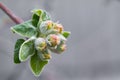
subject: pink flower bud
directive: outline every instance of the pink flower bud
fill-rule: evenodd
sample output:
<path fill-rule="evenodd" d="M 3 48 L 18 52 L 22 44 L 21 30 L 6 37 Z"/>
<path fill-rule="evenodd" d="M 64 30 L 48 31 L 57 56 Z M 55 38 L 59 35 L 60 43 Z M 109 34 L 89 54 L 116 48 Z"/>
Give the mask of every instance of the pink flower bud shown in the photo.
<path fill-rule="evenodd" d="M 52 47 L 54 47 L 60 43 L 60 37 L 59 36 L 54 34 L 50 34 L 49 36 L 48 34 L 47 40 L 48 44 Z"/>
<path fill-rule="evenodd" d="M 54 26 L 54 30 L 55 30 L 59 33 L 61 33 L 63 30 L 63 26 L 60 24 L 55 24 Z"/>
<path fill-rule="evenodd" d="M 60 44 L 55 47 L 49 47 L 50 50 L 55 53 L 60 54 L 66 50 L 66 46 L 64 42 L 62 41 L 61 40 Z"/>

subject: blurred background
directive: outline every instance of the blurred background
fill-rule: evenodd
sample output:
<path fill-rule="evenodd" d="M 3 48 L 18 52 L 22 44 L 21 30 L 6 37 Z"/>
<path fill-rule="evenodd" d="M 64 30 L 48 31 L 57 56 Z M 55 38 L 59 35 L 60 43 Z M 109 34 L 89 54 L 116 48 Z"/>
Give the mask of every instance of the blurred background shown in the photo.
<path fill-rule="evenodd" d="M 120 80 L 120 0 L 0 0 L 2 2 L 8 6 L 15 14 L 21 17 L 25 21 L 30 19 L 31 15 L 30 11 L 35 8 L 37 8 L 44 9 L 50 13 L 54 21 L 58 21 L 64 25 L 65 29 L 66 30 L 71 31 L 71 35 L 68 39 L 67 46 L 68 44 L 68 49 L 62 54 L 60 55 L 52 54 L 53 57 L 50 62 L 45 68 L 43 72 L 40 77 L 36 78 L 31 72 L 29 68 L 29 62 L 23 63 L 18 65 L 13 63 L 13 51 L 14 45 L 16 40 L 21 37 L 15 34 L 14 34 L 10 31 L 10 27 L 15 25 L 15 24 L 1 9 L 0 12 L 0 80 Z"/>

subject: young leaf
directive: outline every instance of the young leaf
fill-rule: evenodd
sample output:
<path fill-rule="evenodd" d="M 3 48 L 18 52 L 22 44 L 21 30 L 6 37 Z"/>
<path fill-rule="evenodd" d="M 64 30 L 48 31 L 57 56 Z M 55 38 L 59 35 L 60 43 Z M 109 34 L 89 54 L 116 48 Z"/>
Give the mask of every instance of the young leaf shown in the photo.
<path fill-rule="evenodd" d="M 35 37 L 34 39 L 33 37 L 29 39 L 22 44 L 20 48 L 19 55 L 19 59 L 22 61 L 26 61 L 30 56 L 34 54 L 34 49 L 35 51 L 34 46 L 34 41 Z"/>
<path fill-rule="evenodd" d="M 36 27 L 37 27 L 40 17 L 42 13 L 42 10 L 38 9 L 36 11 L 36 9 L 32 11 L 33 13 L 32 20 L 32 24 Z"/>
<path fill-rule="evenodd" d="M 35 14 L 33 14 L 32 19 L 32 23 L 36 28 L 39 21 L 39 16 Z"/>
<path fill-rule="evenodd" d="M 51 19 L 50 15 L 45 11 L 40 9 L 34 9 L 36 10 L 32 10 L 34 16 L 35 13 L 37 18 L 39 17 L 40 19 L 40 21 L 44 21 L 49 20 Z M 35 17 L 34 19 L 36 19 Z"/>
<path fill-rule="evenodd" d="M 14 50 L 14 63 L 19 64 L 17 63 L 21 63 L 21 61 L 19 59 L 19 51 L 21 46 L 25 40 L 23 39 L 18 39 L 16 42 Z"/>
<path fill-rule="evenodd" d="M 30 60 L 30 66 L 32 71 L 35 76 L 39 76 L 47 63 L 48 63 L 48 61 L 42 61 L 39 56 L 38 56 L 36 52 L 34 55 L 31 57 L 31 60 Z M 37 51 L 36 51 L 37 52 Z"/>
<path fill-rule="evenodd" d="M 68 38 L 71 33 L 67 31 L 63 31 L 62 34 L 65 38 Z"/>
<path fill-rule="evenodd" d="M 36 16 L 41 16 L 42 12 L 42 10 L 40 9 L 35 9 L 31 11 L 33 12 L 31 13 L 38 15 Z"/>
<path fill-rule="evenodd" d="M 25 37 L 29 37 L 29 38 L 36 35 L 37 33 L 36 28 L 32 25 L 32 21 L 30 20 L 28 21 L 27 21 L 21 24 L 19 24 L 11 28 L 12 31 L 20 35 Z"/>

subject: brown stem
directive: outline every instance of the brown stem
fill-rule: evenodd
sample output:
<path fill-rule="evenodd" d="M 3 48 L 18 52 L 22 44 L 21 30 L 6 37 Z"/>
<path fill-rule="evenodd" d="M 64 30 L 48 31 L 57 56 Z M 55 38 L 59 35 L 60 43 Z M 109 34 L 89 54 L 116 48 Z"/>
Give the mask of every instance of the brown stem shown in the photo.
<path fill-rule="evenodd" d="M 20 23 L 24 22 L 21 18 L 17 16 L 6 6 L 2 3 L 0 1 L 0 8 L 13 20 L 16 24 L 20 24 Z"/>

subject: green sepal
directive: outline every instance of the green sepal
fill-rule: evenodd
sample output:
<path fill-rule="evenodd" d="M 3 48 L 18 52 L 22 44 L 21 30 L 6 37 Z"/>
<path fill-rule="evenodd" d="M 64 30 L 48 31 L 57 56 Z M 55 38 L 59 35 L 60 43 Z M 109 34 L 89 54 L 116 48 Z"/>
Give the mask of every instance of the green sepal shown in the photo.
<path fill-rule="evenodd" d="M 35 49 L 34 46 L 34 42 L 35 38 L 33 37 L 27 40 L 21 45 L 19 53 L 19 57 L 20 61 L 26 61 L 30 56 L 34 54 Z"/>
<path fill-rule="evenodd" d="M 65 38 L 68 38 L 71 33 L 72 32 L 67 31 L 63 31 L 62 34 Z"/>
<path fill-rule="evenodd" d="M 36 29 L 32 24 L 32 20 L 28 20 L 30 21 L 27 21 L 23 23 L 16 25 L 12 27 L 11 26 L 11 30 L 15 33 L 19 34 L 21 36 L 28 37 L 29 38 L 33 36 L 36 36 L 37 32 Z"/>
<path fill-rule="evenodd" d="M 40 76 L 40 75 L 46 64 L 48 64 L 48 61 L 42 61 L 38 55 L 36 50 L 36 53 L 31 57 L 30 62 L 30 66 L 31 70 L 35 76 L 38 76 L 36 77 Z"/>
<path fill-rule="evenodd" d="M 19 60 L 19 51 L 21 46 L 25 40 L 23 39 L 18 39 L 16 42 L 14 49 L 14 63 L 18 64 L 22 62 Z"/>

